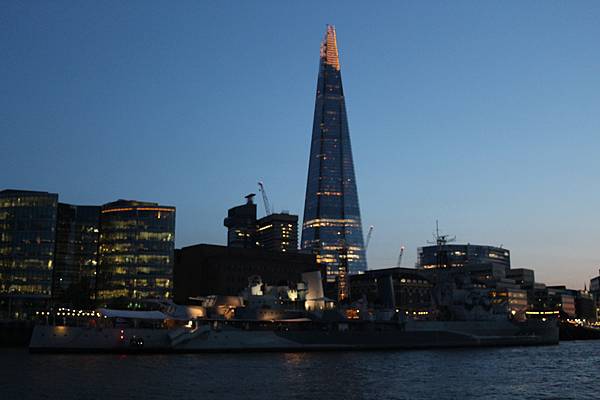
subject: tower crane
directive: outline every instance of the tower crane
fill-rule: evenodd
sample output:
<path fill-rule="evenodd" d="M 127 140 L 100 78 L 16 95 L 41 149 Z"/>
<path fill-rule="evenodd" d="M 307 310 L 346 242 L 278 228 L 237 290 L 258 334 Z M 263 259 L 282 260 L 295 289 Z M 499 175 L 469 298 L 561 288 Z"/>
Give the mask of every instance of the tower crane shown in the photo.
<path fill-rule="evenodd" d="M 272 214 L 271 206 L 269 201 L 265 190 L 264 184 L 261 180 L 258 183 L 260 193 L 261 193 L 264 205 L 265 211 L 267 216 L 271 214 Z"/>
<path fill-rule="evenodd" d="M 400 251 L 397 263 L 397 267 L 401 267 L 402 260 L 405 248 L 406 247 L 402 246 L 400 247 Z"/>
<path fill-rule="evenodd" d="M 372 224 L 369 228 L 366 239 L 365 246 L 365 252 L 367 251 L 372 235 L 372 234 L 374 227 Z"/>

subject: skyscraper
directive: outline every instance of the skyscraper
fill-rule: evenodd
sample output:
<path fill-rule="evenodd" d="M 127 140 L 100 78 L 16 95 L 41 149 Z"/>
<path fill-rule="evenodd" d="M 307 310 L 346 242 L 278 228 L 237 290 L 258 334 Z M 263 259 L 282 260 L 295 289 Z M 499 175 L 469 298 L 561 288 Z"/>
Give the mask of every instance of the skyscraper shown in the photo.
<path fill-rule="evenodd" d="M 320 51 L 320 64 L 317 87 L 309 165 L 302 232 L 302 248 L 310 250 L 316 254 L 318 262 L 326 265 L 328 282 L 332 282 L 346 272 L 355 273 L 367 270 L 359 205 L 347 118 L 336 38 L 335 27 L 328 26 Z"/>

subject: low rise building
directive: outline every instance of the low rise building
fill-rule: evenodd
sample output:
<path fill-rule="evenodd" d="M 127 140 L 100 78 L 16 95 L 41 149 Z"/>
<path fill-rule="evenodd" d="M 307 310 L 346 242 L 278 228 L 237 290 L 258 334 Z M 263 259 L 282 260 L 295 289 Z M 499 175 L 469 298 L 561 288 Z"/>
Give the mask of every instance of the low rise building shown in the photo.
<path fill-rule="evenodd" d="M 267 251 L 259 248 L 244 248 L 204 244 L 199 244 L 176 250 L 174 275 L 175 293 L 175 302 L 183 304 L 188 304 L 190 298 L 211 295 L 239 295 L 242 290 L 247 287 L 249 278 L 253 276 L 260 276 L 263 281 L 275 286 L 286 285 L 300 281 L 302 273 L 307 272 L 324 270 L 316 261 L 316 257 L 311 254 L 276 252 Z"/>
<path fill-rule="evenodd" d="M 357 301 L 365 298 L 369 304 L 386 308 L 396 308 L 408 313 L 430 310 L 432 305 L 432 289 L 433 285 L 430 280 L 416 269 L 398 267 L 385 269 L 369 270 L 363 273 L 349 276 L 350 296 L 350 301 Z"/>

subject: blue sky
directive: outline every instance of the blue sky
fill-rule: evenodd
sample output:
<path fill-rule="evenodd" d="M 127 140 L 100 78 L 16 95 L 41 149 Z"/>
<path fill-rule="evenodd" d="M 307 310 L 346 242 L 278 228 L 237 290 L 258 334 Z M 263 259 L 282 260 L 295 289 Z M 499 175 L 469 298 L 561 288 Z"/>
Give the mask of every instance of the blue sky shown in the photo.
<path fill-rule="evenodd" d="M 177 247 L 200 242 L 225 243 L 223 221 L 227 208 L 237 204 L 263 179 L 274 207 L 302 215 L 320 44 L 326 23 L 336 24 L 364 228 L 375 225 L 368 256 L 371 268 L 395 265 L 400 244 L 406 245 L 405 266 L 414 264 L 417 246 L 427 244 L 438 218 L 442 228 L 462 242 L 501 245 L 512 250 L 513 266 L 535 268 L 537 281 L 580 287 L 599 271 L 600 259 L 597 250 L 600 237 L 599 191 L 600 105 L 600 3 L 592 1 L 418 2 L 216 2 L 179 1 L 79 2 L 7 1 L 0 3 L 0 187 L 59 192 L 61 201 L 79 204 L 98 204 L 122 198 L 156 201 L 177 207 Z"/>

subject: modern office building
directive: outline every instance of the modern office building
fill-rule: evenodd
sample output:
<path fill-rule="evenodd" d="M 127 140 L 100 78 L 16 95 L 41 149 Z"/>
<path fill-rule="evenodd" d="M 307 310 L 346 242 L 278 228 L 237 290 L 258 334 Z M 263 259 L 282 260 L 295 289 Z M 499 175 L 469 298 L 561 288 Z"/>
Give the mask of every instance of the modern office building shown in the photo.
<path fill-rule="evenodd" d="M 518 268 L 514 269 L 510 269 L 506 271 L 506 278 L 512 279 L 524 289 L 533 289 L 535 284 L 535 274 L 534 270 L 530 269 L 522 268 Z"/>
<path fill-rule="evenodd" d="M 259 246 L 265 250 L 269 251 L 284 252 L 296 252 L 298 249 L 298 216 L 287 213 L 275 213 L 265 216 L 257 221 L 256 238 Z"/>
<path fill-rule="evenodd" d="M 228 210 L 228 215 L 224 221 L 224 226 L 228 227 L 227 242 L 228 247 L 253 248 L 257 247 L 256 233 L 257 225 L 257 207 L 253 200 L 255 194 L 250 194 L 246 196 L 246 203 L 242 205 L 234 207 Z"/>
<path fill-rule="evenodd" d="M 350 273 L 357 273 L 367 270 L 360 212 L 350 138 L 341 75 L 335 28 L 328 25 L 325 37 L 321 45 L 319 74 L 317 84 L 316 97 L 303 221 L 301 247 L 315 253 L 318 262 L 326 266 L 328 282 L 335 282 L 338 276 L 347 267 Z"/>
<path fill-rule="evenodd" d="M 419 271 L 414 269 L 397 267 L 384 269 L 370 270 L 362 274 L 357 274 L 349 276 L 350 288 L 350 297 L 353 302 L 364 298 L 371 305 L 400 310 L 404 313 L 422 312 L 432 310 L 432 291 L 433 285 L 432 280 Z"/>
<path fill-rule="evenodd" d="M 58 194 L 44 192 L 13 190 L 2 190 L 0 194 L 0 311 L 3 317 L 18 319 L 26 318 L 36 310 L 44 309 L 49 302 L 52 288 L 52 276 L 54 260 Z"/>
<path fill-rule="evenodd" d="M 249 277 L 260 276 L 263 282 L 273 285 L 284 285 L 301 280 L 301 273 L 320 270 L 322 266 L 316 263 L 316 257 L 312 254 L 277 252 L 266 251 L 260 248 L 243 248 L 204 244 L 200 244 L 176 250 L 176 259 L 174 272 L 175 294 L 175 302 L 182 304 L 188 304 L 190 297 L 217 295 L 236 296 L 249 285 Z"/>
<path fill-rule="evenodd" d="M 471 264 L 489 264 L 503 268 L 507 270 L 510 269 L 510 254 L 509 250 L 501 247 L 486 246 L 467 244 L 451 244 L 443 243 L 440 244 L 422 247 L 418 248 L 418 258 L 416 267 L 421 269 L 440 268 L 462 267 Z"/>
<path fill-rule="evenodd" d="M 172 294 L 172 276 L 174 261 L 175 208 L 154 203 L 123 200 L 102 205 L 100 220 L 99 262 L 96 282 L 97 300 L 100 304 L 116 305 L 120 307 L 135 308 L 140 306 L 140 300 L 151 298 L 170 298 Z"/>
<path fill-rule="evenodd" d="M 576 317 L 576 304 L 577 292 L 576 290 L 568 289 L 562 285 L 557 285 L 555 286 L 547 286 L 547 292 L 549 303 L 553 305 L 554 308 L 559 310 L 561 317 L 567 319 Z"/>
<path fill-rule="evenodd" d="M 56 302 L 82 306 L 91 304 L 94 298 L 96 271 L 98 260 L 98 255 L 100 220 L 100 206 L 83 206 L 59 203 L 57 217 L 55 262 L 53 274 L 53 280 L 52 297 Z"/>
<path fill-rule="evenodd" d="M 228 214 L 224 221 L 224 225 L 228 228 L 227 237 L 227 243 L 228 247 L 242 248 L 260 248 L 267 251 L 280 252 L 294 252 L 298 250 L 298 216 L 284 212 L 280 213 L 273 213 L 257 220 L 257 207 L 253 200 L 254 194 L 245 195 L 246 203 L 229 209 Z"/>

